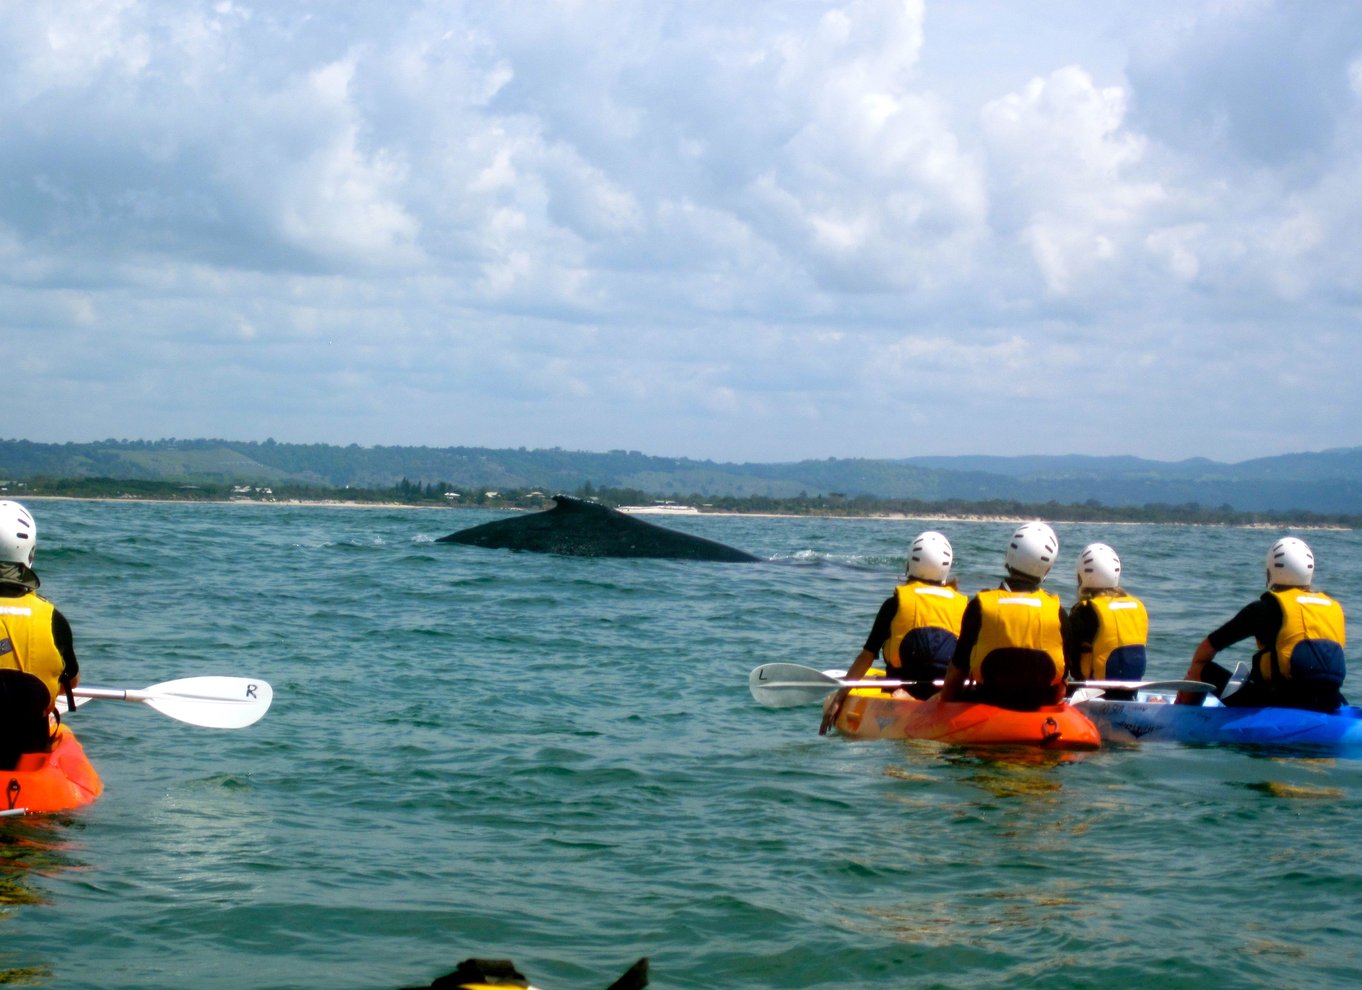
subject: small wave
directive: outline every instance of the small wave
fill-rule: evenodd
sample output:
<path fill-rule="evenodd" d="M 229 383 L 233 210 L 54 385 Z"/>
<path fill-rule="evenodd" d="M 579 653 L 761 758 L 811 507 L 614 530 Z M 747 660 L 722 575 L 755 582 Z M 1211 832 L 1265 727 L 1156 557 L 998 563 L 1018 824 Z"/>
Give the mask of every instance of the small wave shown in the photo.
<path fill-rule="evenodd" d="M 771 562 L 797 566 L 846 568 L 859 571 L 882 571 L 890 569 L 901 570 L 903 561 L 879 556 L 851 553 L 838 553 L 809 549 L 805 549 L 786 554 L 777 554 L 769 558 Z"/>

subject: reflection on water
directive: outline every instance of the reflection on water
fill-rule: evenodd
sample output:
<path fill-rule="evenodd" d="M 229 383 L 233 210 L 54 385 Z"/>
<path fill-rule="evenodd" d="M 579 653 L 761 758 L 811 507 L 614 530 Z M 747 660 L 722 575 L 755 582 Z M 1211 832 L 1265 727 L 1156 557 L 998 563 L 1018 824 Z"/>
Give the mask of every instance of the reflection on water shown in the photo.
<path fill-rule="evenodd" d="M 35 876 L 51 876 L 61 871 L 81 867 L 81 862 L 69 854 L 75 846 L 70 842 L 68 829 L 73 819 L 60 815 L 49 815 L 40 817 L 0 819 L 0 905 L 45 903 L 45 895 L 35 888 L 32 881 Z"/>
<path fill-rule="evenodd" d="M 963 779 L 996 798 L 1051 795 L 1063 787 L 1058 774 L 1064 765 L 1081 761 L 1086 754 L 1075 752 L 1048 752 L 1036 750 L 997 748 L 972 750 L 964 747 L 952 747 L 941 751 L 941 760 L 958 771 L 964 771 Z"/>
<path fill-rule="evenodd" d="M 71 818 L 57 814 L 33 818 L 0 818 L 0 985 L 38 986 L 48 983 L 53 979 L 52 966 L 40 960 L 39 954 L 50 951 L 51 946 L 23 946 L 21 950 L 6 934 L 6 928 L 18 909 L 50 905 L 53 900 L 41 881 L 66 871 L 82 868 L 84 864 L 71 853 L 79 847 L 70 841 Z"/>
<path fill-rule="evenodd" d="M 1251 782 L 1246 786 L 1251 790 L 1259 791 L 1276 798 L 1318 800 L 1337 800 L 1343 798 L 1344 790 L 1336 787 L 1320 787 L 1272 781 Z"/>

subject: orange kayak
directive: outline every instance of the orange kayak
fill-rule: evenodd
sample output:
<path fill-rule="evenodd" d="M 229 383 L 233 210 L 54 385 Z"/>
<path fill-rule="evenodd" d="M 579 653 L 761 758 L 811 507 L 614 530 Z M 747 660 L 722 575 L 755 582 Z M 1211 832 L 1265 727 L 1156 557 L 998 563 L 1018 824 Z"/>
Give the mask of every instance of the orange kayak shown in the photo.
<path fill-rule="evenodd" d="M 64 724 L 58 726 L 51 752 L 23 755 L 13 770 L 0 771 L 0 814 L 38 813 L 71 810 L 91 803 L 102 794 L 103 784 L 73 732 Z"/>
<path fill-rule="evenodd" d="M 1017 711 L 975 702 L 924 702 L 911 699 L 897 699 L 874 689 L 852 690 L 845 700 L 834 724 L 836 731 L 848 736 L 871 739 L 920 739 L 967 746 L 1024 746 L 1052 750 L 1096 750 L 1102 742 L 1097 728 L 1080 710 L 1064 703 L 1031 711 Z"/>

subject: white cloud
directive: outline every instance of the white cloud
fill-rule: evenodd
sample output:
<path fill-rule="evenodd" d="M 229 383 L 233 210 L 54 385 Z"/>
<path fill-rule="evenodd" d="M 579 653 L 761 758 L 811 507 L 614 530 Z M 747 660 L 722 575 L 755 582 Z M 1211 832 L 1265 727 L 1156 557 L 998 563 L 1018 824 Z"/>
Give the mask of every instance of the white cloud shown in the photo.
<path fill-rule="evenodd" d="M 1119 86 L 1098 87 L 1083 69 L 1072 65 L 1031 81 L 1022 92 L 1009 94 L 983 107 L 983 126 L 990 153 L 1000 233 L 1006 235 L 1011 227 L 1030 252 L 1050 292 L 1062 295 L 1072 291 L 1080 278 L 1116 259 L 1129 236 L 1164 195 L 1158 184 L 1138 176 L 1145 143 L 1141 136 L 1124 128 L 1126 94 Z"/>
<path fill-rule="evenodd" d="M 439 0 L 418 5 L 65 1 L 14 7 L 0 23 L 0 127 L 9 138 L 0 173 L 0 336 L 37 335 L 65 358 L 30 362 L 10 430 L 37 439 L 222 434 L 369 443 L 478 443 L 636 449 L 759 460 L 838 454 L 1045 450 L 1229 456 L 1354 443 L 1361 402 L 1343 370 L 1357 363 L 1362 94 L 1353 6 L 1160 1 L 1131 8 L 1052 0 L 1041 15 L 1009 3 L 952 4 L 897 0 L 543 2 L 533 7 Z M 1264 423 L 1256 395 L 1296 358 L 1305 326 L 1323 355 L 1307 417 Z M 1113 419 L 1140 425 L 1118 441 L 1073 411 L 1096 370 L 1109 374 Z M 950 430 L 897 430 L 927 409 L 950 409 Z M 114 384 L 135 374 L 133 402 Z"/>

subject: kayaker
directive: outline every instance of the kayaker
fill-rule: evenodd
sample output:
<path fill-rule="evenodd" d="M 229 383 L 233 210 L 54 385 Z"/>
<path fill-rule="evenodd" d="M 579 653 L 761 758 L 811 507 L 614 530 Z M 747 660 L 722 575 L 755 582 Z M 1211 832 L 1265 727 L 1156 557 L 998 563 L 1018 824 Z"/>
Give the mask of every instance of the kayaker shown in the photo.
<path fill-rule="evenodd" d="M 953 564 L 953 549 L 948 539 L 940 532 L 928 531 L 919 534 L 909 547 L 905 570 L 907 581 L 882 603 L 863 647 L 847 670 L 845 680 L 863 679 L 878 656 L 884 659 L 886 679 L 913 682 L 910 687 L 893 689 L 893 697 L 926 699 L 937 692 L 936 681 L 942 678 L 953 655 L 967 601 L 950 574 Z M 833 724 L 850 689 L 841 689 L 825 702 L 822 734 Z"/>
<path fill-rule="evenodd" d="M 74 687 L 80 678 L 69 621 L 50 603 L 36 593 L 41 581 L 32 569 L 36 546 L 37 527 L 32 516 L 20 503 L 4 500 L 0 502 L 0 767 L 12 769 L 21 753 L 44 752 L 50 747 L 52 728 L 50 719 L 61 691 Z"/>
<path fill-rule="evenodd" d="M 969 601 L 963 615 L 960 636 L 941 692 L 935 697 L 942 702 L 970 700 L 1018 710 L 1031 710 L 1063 700 L 1066 681 L 1065 647 L 1069 639 L 1067 618 L 1058 597 L 1040 588 L 1058 555 L 1059 542 L 1052 528 L 1043 522 L 1029 522 L 1015 530 L 1005 554 L 1006 576 L 998 588 L 981 591 Z"/>
<path fill-rule="evenodd" d="M 887 678 L 915 682 L 906 692 L 923 699 L 937 692 L 933 682 L 943 677 L 957 644 L 962 616 L 968 600 L 950 576 L 953 563 L 953 549 L 948 539 L 940 532 L 928 531 L 918 535 L 910 545 L 906 565 L 906 583 L 898 586 L 880 607 L 864 646 L 847 671 L 846 680 L 857 680 L 864 676 L 878 656 L 883 658 Z"/>
<path fill-rule="evenodd" d="M 1139 680 L 1144 676 L 1147 662 L 1148 615 L 1144 604 L 1121 586 L 1121 561 L 1113 548 L 1103 543 L 1092 543 L 1080 553 L 1076 568 L 1078 599 L 1069 612 L 1070 651 L 1066 659 L 1071 676 L 1084 679 Z M 1119 700 L 1116 692 L 1108 691 L 1106 697 Z"/>
<path fill-rule="evenodd" d="M 1311 547 L 1296 537 L 1282 537 L 1272 545 L 1265 560 L 1267 591 L 1210 634 L 1197 646 L 1185 677 L 1210 683 L 1223 693 L 1232 673 L 1212 660 L 1222 650 L 1251 636 L 1258 644 L 1249 675 L 1241 688 L 1221 698 L 1230 707 L 1280 707 L 1332 712 L 1345 702 L 1340 691 L 1346 674 L 1344 651 L 1346 643 L 1344 611 L 1339 603 L 1314 587 L 1315 561 Z M 1179 704 L 1201 704 L 1202 695 L 1183 692 L 1176 698 Z"/>

